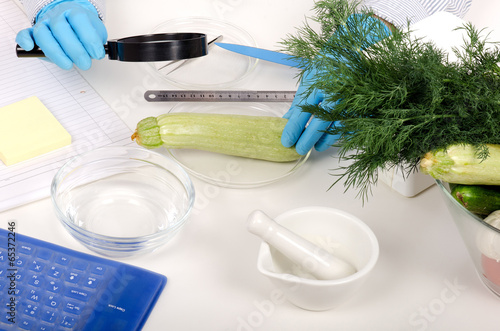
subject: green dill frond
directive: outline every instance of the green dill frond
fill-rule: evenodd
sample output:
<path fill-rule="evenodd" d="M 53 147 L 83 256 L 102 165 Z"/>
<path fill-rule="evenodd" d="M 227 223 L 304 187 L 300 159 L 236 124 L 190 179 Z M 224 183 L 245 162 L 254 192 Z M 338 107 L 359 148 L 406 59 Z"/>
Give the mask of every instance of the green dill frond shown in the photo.
<path fill-rule="evenodd" d="M 366 198 L 372 184 L 377 182 L 379 168 L 401 167 L 407 175 L 416 169 L 422 156 L 427 152 L 445 148 L 452 144 L 460 143 L 476 145 L 478 158 L 484 159 L 488 157 L 487 144 L 500 144 L 500 52 L 496 44 L 488 42 L 483 30 L 477 30 L 471 23 L 459 28 L 467 32 L 462 46 L 452 50 L 458 61 L 451 62 L 448 54 L 434 44 L 414 37 L 410 29 L 404 31 L 396 30 L 388 37 L 385 26 L 373 18 L 373 12 L 347 0 L 320 0 L 315 5 L 316 17 L 312 19 L 319 23 L 320 31 L 315 31 L 308 25 L 298 31 L 297 36 L 288 36 L 283 43 L 288 51 L 298 57 L 304 57 L 303 67 L 304 71 L 316 69 L 316 78 L 309 88 L 308 93 L 318 90 L 323 91 L 330 106 L 316 105 L 303 106 L 303 110 L 325 120 L 340 123 L 328 129 L 329 134 L 341 136 L 336 145 L 340 147 L 339 156 L 350 164 L 339 169 L 342 173 L 335 183 L 342 179 L 346 188 L 359 188 L 361 197 Z"/>

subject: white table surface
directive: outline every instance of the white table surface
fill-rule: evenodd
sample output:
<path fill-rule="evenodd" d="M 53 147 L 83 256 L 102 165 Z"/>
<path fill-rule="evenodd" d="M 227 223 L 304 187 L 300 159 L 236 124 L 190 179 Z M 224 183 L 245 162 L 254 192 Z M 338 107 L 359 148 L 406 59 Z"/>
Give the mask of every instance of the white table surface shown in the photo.
<path fill-rule="evenodd" d="M 263 187 L 251 189 L 228 189 L 216 187 L 193 178 L 198 199 L 189 222 L 175 239 L 154 253 L 122 261 L 165 274 L 169 281 L 143 330 L 309 330 L 497 330 L 500 323 L 500 301 L 484 287 L 475 273 L 472 263 L 436 186 L 432 187 L 413 198 L 405 198 L 381 183 L 373 189 L 373 194 L 364 206 L 353 190 L 344 194 L 342 184 L 327 190 L 335 178 L 328 173 L 337 166 L 336 151 L 332 149 L 322 153 L 313 153 L 306 165 L 297 173 L 283 180 Z M 335 310 L 320 312 L 304 311 L 284 301 L 272 302 L 273 285 L 256 270 L 256 261 L 260 240 L 247 232 L 245 225 L 247 215 L 255 209 L 261 209 L 273 217 L 291 208 L 318 205 L 342 209 L 355 215 L 367 223 L 379 239 L 380 257 L 372 275 L 354 298 Z M 235 23 L 250 33 L 261 47 L 276 49 L 279 41 L 300 26 L 313 4 L 312 0 L 297 1 L 273 0 L 255 0 L 109 1 L 107 24 L 110 38 L 147 33 L 160 23 L 177 17 L 200 16 L 222 19 Z M 132 129 L 142 117 L 160 115 L 173 105 L 145 102 L 142 97 L 143 90 L 153 88 L 173 88 L 165 82 L 151 79 L 141 65 L 103 60 L 82 74 Z M 66 233 L 55 216 L 49 198 L 0 213 L 1 226 L 6 227 L 6 220 L 16 220 L 19 232 L 84 252 L 89 252 Z M 273 64 L 260 62 L 253 74 L 236 88 L 261 89 L 296 89 L 295 70 Z M 480 27 L 500 28 L 500 3 L 493 0 L 476 0 L 467 18 Z"/>

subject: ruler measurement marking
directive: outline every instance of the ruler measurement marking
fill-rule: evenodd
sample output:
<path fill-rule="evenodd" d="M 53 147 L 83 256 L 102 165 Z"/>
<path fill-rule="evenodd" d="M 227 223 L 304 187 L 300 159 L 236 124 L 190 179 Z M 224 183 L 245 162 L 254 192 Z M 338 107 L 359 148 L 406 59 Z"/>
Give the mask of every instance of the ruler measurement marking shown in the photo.
<path fill-rule="evenodd" d="M 295 96 L 296 91 L 214 91 L 206 90 L 194 91 L 160 90 L 151 90 L 145 92 L 144 96 L 147 101 L 154 102 L 193 101 L 209 102 L 212 101 L 220 102 L 229 101 L 241 102 L 248 101 L 258 101 L 283 102 L 292 101 Z"/>

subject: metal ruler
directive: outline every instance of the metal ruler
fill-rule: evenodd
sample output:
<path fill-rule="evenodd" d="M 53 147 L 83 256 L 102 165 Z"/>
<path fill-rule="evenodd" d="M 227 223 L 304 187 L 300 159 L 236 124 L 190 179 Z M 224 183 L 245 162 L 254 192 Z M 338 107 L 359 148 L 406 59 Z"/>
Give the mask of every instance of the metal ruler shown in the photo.
<path fill-rule="evenodd" d="M 206 90 L 147 90 L 144 95 L 145 99 L 150 102 L 292 102 L 297 91 L 256 91 Z"/>

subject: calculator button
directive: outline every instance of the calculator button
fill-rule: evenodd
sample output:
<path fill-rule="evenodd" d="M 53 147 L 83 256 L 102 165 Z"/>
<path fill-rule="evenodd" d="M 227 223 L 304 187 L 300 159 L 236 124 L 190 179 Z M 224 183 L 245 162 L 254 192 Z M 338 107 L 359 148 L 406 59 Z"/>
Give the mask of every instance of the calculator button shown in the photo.
<path fill-rule="evenodd" d="M 34 260 L 31 264 L 29 269 L 36 272 L 40 272 L 44 269 L 45 265 L 44 263 L 40 261 Z"/>
<path fill-rule="evenodd" d="M 61 255 L 57 257 L 55 261 L 58 264 L 65 266 L 69 264 L 70 260 L 70 258 L 66 256 Z"/>
<path fill-rule="evenodd" d="M 11 324 L 11 325 L 13 324 L 11 320 L 8 320 L 12 318 L 13 317 L 8 314 L 4 312 L 6 311 L 2 309 L 0 317 L 0 322 L 6 323 L 7 324 Z"/>
<path fill-rule="evenodd" d="M 65 305 L 63 310 L 66 312 L 68 312 L 76 315 L 80 315 L 84 307 L 84 304 L 75 302 L 67 302 Z"/>
<path fill-rule="evenodd" d="M 45 309 L 41 317 L 42 320 L 48 323 L 55 323 L 58 316 L 58 314 L 54 311 L 49 310 Z"/>
<path fill-rule="evenodd" d="M 42 286 L 44 278 L 42 277 L 44 276 L 36 275 L 31 275 L 33 276 L 29 279 L 28 284 L 34 286 L 34 287 L 38 287 Z"/>
<path fill-rule="evenodd" d="M 36 317 L 38 312 L 38 306 L 37 306 L 33 304 L 24 304 L 22 308 L 23 308 L 23 313 L 28 316 L 32 317 Z"/>
<path fill-rule="evenodd" d="M 26 258 L 18 256 L 16 256 L 15 266 L 18 267 L 23 267 L 26 262 Z"/>
<path fill-rule="evenodd" d="M 86 301 L 85 302 L 89 300 L 89 294 L 91 294 L 87 291 L 75 288 L 67 288 L 65 291 L 64 295 L 67 297 L 75 299 L 82 301 Z"/>
<path fill-rule="evenodd" d="M 85 287 L 92 288 L 97 288 L 98 284 L 99 284 L 99 280 L 97 278 L 93 277 L 87 277 L 83 284 Z"/>
<path fill-rule="evenodd" d="M 49 281 L 49 283 L 47 285 L 47 290 L 53 293 L 59 293 L 62 287 L 62 283 L 59 281 Z"/>
<path fill-rule="evenodd" d="M 21 319 L 18 325 L 19 325 L 19 328 L 25 330 L 30 330 L 34 327 L 35 323 L 34 321 L 27 319 Z"/>
<path fill-rule="evenodd" d="M 88 263 L 83 261 L 75 261 L 73 265 L 73 268 L 78 270 L 83 271 L 87 269 Z"/>
<path fill-rule="evenodd" d="M 73 318 L 68 316 L 64 316 L 62 320 L 61 321 L 60 325 L 66 328 L 71 328 L 76 325 L 75 324 L 76 320 Z"/>
<path fill-rule="evenodd" d="M 98 275 L 103 275 L 105 272 L 106 268 L 103 266 L 97 265 L 91 268 L 91 273 Z"/>
<path fill-rule="evenodd" d="M 49 269 L 48 274 L 48 276 L 50 276 L 54 278 L 60 278 L 63 273 L 63 269 L 62 269 L 58 267 L 53 266 Z"/>
<path fill-rule="evenodd" d="M 39 249 L 37 253 L 37 257 L 38 257 L 44 260 L 50 260 L 52 256 L 52 252 L 44 249 Z"/>
<path fill-rule="evenodd" d="M 24 273 L 20 271 L 17 271 L 15 276 L 16 282 L 21 282 L 24 278 Z"/>
<path fill-rule="evenodd" d="M 40 300 L 42 296 L 42 292 L 39 292 L 41 291 L 30 289 L 32 290 L 29 290 L 26 296 L 27 299 L 35 302 L 41 301 Z"/>
<path fill-rule="evenodd" d="M 16 284 L 16 287 L 14 291 L 14 295 L 17 296 L 18 296 L 24 292 L 24 287 L 22 286 L 20 286 Z"/>
<path fill-rule="evenodd" d="M 46 299 L 45 305 L 49 307 L 56 308 L 60 305 L 61 301 L 62 300 L 58 297 L 51 295 Z"/>
<path fill-rule="evenodd" d="M 70 272 L 70 273 L 66 275 L 66 279 L 64 279 L 68 282 L 76 284 L 80 280 L 81 276 L 79 273 L 74 272 Z"/>
<path fill-rule="evenodd" d="M 33 249 L 32 247 L 27 245 L 21 244 L 20 246 L 19 244 L 18 251 L 19 253 L 27 255 L 31 255 L 33 251 Z"/>

